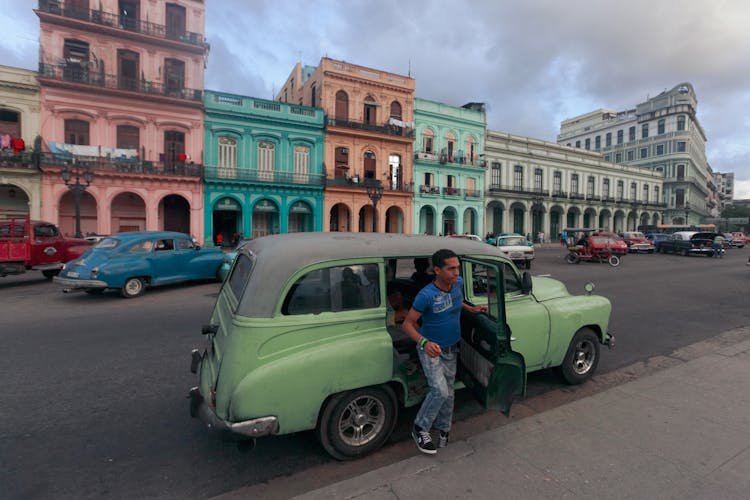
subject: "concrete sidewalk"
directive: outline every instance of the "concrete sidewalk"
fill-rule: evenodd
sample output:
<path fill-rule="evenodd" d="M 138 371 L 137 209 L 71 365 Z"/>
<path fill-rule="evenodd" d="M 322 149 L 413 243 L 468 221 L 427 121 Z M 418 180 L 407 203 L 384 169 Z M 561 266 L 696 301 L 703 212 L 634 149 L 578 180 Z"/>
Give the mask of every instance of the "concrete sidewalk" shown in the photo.
<path fill-rule="evenodd" d="M 513 499 L 580 498 L 676 498 L 747 498 L 750 490 L 750 327 L 728 332 L 673 353 L 657 370 L 642 369 L 644 376 L 593 395 L 450 444 L 435 456 L 421 455 L 414 446 L 414 457 L 298 496 L 303 499 L 358 498 L 376 499 L 437 498 L 509 498 Z"/>

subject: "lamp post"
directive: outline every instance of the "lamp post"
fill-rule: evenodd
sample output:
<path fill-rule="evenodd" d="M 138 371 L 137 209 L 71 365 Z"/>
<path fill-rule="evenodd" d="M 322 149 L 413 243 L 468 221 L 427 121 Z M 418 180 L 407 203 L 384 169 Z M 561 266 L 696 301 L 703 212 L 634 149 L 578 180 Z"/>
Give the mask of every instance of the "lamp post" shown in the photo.
<path fill-rule="evenodd" d="M 376 180 L 368 180 L 366 187 L 366 191 L 368 196 L 373 204 L 373 232 L 378 232 L 377 217 L 377 202 L 381 199 L 383 195 L 384 189 L 381 182 Z"/>
<path fill-rule="evenodd" d="M 686 201 L 684 204 L 685 216 L 685 225 L 688 226 L 689 226 L 688 217 L 689 219 L 690 206 L 689 202 Z"/>
<path fill-rule="evenodd" d="M 631 203 L 631 206 L 634 217 L 634 218 L 633 228 L 630 230 L 636 231 L 638 228 L 638 209 L 640 205 L 640 202 L 636 201 L 635 201 Z"/>
<path fill-rule="evenodd" d="M 79 166 L 74 159 L 72 166 L 66 165 L 61 172 L 62 178 L 66 185 L 72 192 L 74 197 L 75 211 L 75 238 L 82 238 L 80 227 L 80 204 L 82 195 L 91 182 L 93 175 L 89 165 Z M 81 183 L 81 178 L 83 178 L 84 183 Z M 74 179 L 72 183 L 70 179 Z"/>

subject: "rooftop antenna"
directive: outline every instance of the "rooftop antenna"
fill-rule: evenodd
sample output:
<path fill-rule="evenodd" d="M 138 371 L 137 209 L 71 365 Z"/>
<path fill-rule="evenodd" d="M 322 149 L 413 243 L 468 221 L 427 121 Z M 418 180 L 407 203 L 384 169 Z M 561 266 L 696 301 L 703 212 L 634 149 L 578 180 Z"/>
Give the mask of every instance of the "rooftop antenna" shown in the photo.
<path fill-rule="evenodd" d="M 408 76 L 411 77 L 411 61 L 409 57 L 408 64 Z"/>

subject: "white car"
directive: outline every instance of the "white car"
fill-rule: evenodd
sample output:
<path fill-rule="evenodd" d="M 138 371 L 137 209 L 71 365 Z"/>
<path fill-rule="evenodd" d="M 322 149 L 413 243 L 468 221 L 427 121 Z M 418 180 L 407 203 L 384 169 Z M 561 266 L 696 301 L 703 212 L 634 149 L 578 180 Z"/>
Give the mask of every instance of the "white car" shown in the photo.
<path fill-rule="evenodd" d="M 521 236 L 498 236 L 495 243 L 505 256 L 512 260 L 519 267 L 525 267 L 530 270 L 532 260 L 534 260 L 534 250 L 533 246 L 529 246 L 525 237 Z"/>

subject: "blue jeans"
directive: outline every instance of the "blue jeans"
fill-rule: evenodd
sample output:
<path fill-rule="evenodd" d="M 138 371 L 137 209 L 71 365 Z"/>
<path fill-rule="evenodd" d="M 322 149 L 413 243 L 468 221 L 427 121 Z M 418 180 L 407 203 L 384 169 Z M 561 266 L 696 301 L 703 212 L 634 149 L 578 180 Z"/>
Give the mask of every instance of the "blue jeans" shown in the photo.
<path fill-rule="evenodd" d="M 430 389 L 415 419 L 415 424 L 421 428 L 428 431 L 433 427 L 445 432 L 450 431 L 454 404 L 454 386 L 457 364 L 458 352 L 444 353 L 432 359 L 425 350 L 418 349 L 419 358 Z"/>

